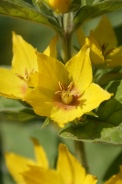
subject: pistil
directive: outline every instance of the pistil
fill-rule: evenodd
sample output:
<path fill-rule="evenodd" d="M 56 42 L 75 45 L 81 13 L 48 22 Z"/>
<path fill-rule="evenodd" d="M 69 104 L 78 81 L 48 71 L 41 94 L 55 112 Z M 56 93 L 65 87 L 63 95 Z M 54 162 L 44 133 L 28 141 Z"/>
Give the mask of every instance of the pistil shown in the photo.
<path fill-rule="evenodd" d="M 72 90 L 73 88 L 73 82 L 70 83 L 66 89 L 65 88 L 61 82 L 58 83 L 59 85 L 60 90 L 55 93 L 56 94 L 60 95 L 61 96 L 61 100 L 64 104 L 68 105 L 72 103 L 75 95 L 74 94 Z"/>

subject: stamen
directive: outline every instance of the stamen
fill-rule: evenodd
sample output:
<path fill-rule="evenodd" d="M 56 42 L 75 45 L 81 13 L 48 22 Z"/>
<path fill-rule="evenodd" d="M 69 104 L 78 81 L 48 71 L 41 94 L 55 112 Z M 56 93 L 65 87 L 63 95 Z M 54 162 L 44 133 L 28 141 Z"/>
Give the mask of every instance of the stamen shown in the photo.
<path fill-rule="evenodd" d="M 60 90 L 61 88 L 61 91 L 65 89 L 64 88 L 63 84 L 59 81 L 58 83 L 59 85 Z"/>
<path fill-rule="evenodd" d="M 75 92 L 76 91 L 71 90 L 73 89 L 73 82 L 70 83 L 66 89 L 65 88 L 61 82 L 60 81 L 58 82 L 60 90 L 55 92 L 55 94 L 57 94 L 61 96 L 61 100 L 64 104 L 68 105 L 71 104 L 75 96 L 77 96 Z"/>
<path fill-rule="evenodd" d="M 71 91 L 73 87 L 73 81 L 72 81 L 67 88 L 68 89 Z"/>

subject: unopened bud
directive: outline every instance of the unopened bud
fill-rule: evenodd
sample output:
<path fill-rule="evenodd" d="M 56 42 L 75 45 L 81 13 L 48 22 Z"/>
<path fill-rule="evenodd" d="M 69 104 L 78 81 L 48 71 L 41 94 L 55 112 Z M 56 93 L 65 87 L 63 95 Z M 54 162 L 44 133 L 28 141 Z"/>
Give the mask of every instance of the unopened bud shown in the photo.
<path fill-rule="evenodd" d="M 58 13 L 67 13 L 69 11 L 71 3 L 71 0 L 49 0 L 49 2 L 48 2 L 51 8 L 53 9 Z"/>

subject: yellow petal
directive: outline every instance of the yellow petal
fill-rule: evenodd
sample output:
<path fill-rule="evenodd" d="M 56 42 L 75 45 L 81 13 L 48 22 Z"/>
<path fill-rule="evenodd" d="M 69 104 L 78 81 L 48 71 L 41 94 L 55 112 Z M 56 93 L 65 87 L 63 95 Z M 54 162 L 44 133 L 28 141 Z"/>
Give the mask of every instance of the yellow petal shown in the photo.
<path fill-rule="evenodd" d="M 13 177 L 14 179 L 17 183 L 18 184 L 25 184 L 25 182 L 23 180 L 21 173 L 27 170 L 28 170 L 28 165 L 34 165 L 35 163 L 31 160 L 25 158 L 13 153 L 6 153 L 5 155 L 5 159 L 7 167 L 9 171 Z"/>
<path fill-rule="evenodd" d="M 18 99 L 22 99 L 25 95 L 27 90 L 27 86 L 26 82 L 18 77 L 16 76 L 18 75 L 14 74 L 12 70 L 6 69 L 1 68 L 0 71 L 0 93 L 1 95 L 9 98 Z"/>
<path fill-rule="evenodd" d="M 24 77 L 25 78 L 26 78 L 28 74 L 28 77 L 32 72 L 37 71 L 38 71 L 37 58 L 35 53 L 35 49 L 28 43 L 19 35 L 16 35 L 14 32 L 13 34 L 13 54 L 12 65 L 15 72 L 16 73 Z"/>
<path fill-rule="evenodd" d="M 84 101 L 83 105 L 81 102 L 82 111 L 85 113 L 90 111 L 96 108 L 100 105 L 100 103 L 111 98 L 112 94 L 108 93 L 107 91 L 103 89 L 98 85 L 94 83 L 92 83 L 86 90 L 84 94 L 81 97 L 81 99 L 85 100 Z"/>
<path fill-rule="evenodd" d="M 91 31 L 89 38 L 87 39 L 89 39 L 90 51 L 90 56 L 92 64 L 97 65 L 101 65 L 102 64 L 103 65 L 105 63 L 103 53 L 102 55 L 102 50 L 101 49 L 98 41 L 94 39 L 96 38 L 93 37 L 93 35 Z"/>
<path fill-rule="evenodd" d="M 69 77 L 71 78 L 71 81 L 73 81 L 74 85 L 78 91 L 82 93 L 91 83 L 92 81 L 92 68 L 89 54 L 89 50 L 90 50 L 88 46 L 89 45 L 85 45 L 79 52 L 78 54 L 73 57 L 67 62 L 66 66 L 69 73 Z"/>
<path fill-rule="evenodd" d="M 43 54 L 48 55 L 46 56 L 57 58 L 57 50 L 56 45 L 58 40 L 58 36 L 56 35 L 57 36 L 53 37 L 48 47 L 44 50 Z"/>
<path fill-rule="evenodd" d="M 120 166 L 120 172 L 118 174 L 114 175 L 106 182 L 104 183 L 107 184 L 122 184 L 122 166 Z"/>
<path fill-rule="evenodd" d="M 40 76 L 39 83 L 38 85 L 51 90 L 55 93 L 59 88 L 58 82 L 60 81 L 64 86 L 69 84 L 68 75 L 64 65 L 59 61 L 54 58 L 49 57 L 43 54 L 37 53 L 38 64 Z"/>
<path fill-rule="evenodd" d="M 26 172 L 23 173 L 23 178 L 26 184 L 65 184 L 62 179 L 60 175 L 57 171 L 46 169 L 44 169 L 40 167 L 30 166 L 30 170 Z"/>
<path fill-rule="evenodd" d="M 30 75 L 27 82 L 28 86 L 32 88 L 35 87 L 37 87 L 38 86 L 39 74 L 38 72 L 35 72 L 31 74 Z"/>
<path fill-rule="evenodd" d="M 58 171 L 61 175 L 66 184 L 70 183 L 77 184 L 88 184 L 85 182 L 89 180 L 89 184 L 91 184 L 90 181 L 92 181 L 94 181 L 94 177 L 93 176 L 93 180 L 91 180 L 92 177 L 91 175 L 91 178 L 86 176 L 87 175 L 84 168 L 83 168 L 74 156 L 70 153 L 65 145 L 61 144 L 60 143 L 59 150 L 59 155 L 57 165 L 57 169 Z"/>
<path fill-rule="evenodd" d="M 45 116 L 50 117 L 52 107 L 55 105 L 53 103 L 54 93 L 48 89 L 44 88 L 36 88 L 32 90 L 30 90 L 32 91 L 28 93 L 26 97 L 25 101 L 30 104 L 33 108 L 36 114 L 40 115 L 41 116 Z"/>
<path fill-rule="evenodd" d="M 103 16 L 101 20 L 96 28 L 97 29 L 94 29 L 92 33 L 93 33 L 94 38 L 98 41 L 101 46 L 106 45 L 107 45 L 107 50 L 111 50 L 109 49 L 113 48 L 117 46 L 117 39 L 113 28 L 109 20 L 106 16 Z"/>
<path fill-rule="evenodd" d="M 32 138 L 32 140 L 34 144 L 35 155 L 37 163 L 37 165 L 38 163 L 40 167 L 44 168 L 48 168 L 48 161 L 44 150 L 37 140 L 38 139 Z"/>
<path fill-rule="evenodd" d="M 121 46 L 119 47 L 118 47 L 111 52 L 107 57 L 106 62 L 109 67 L 111 67 L 122 66 L 122 46 Z"/>
<path fill-rule="evenodd" d="M 77 106 L 68 106 L 70 105 L 66 106 L 66 109 L 60 108 L 56 106 L 53 106 L 50 117 L 51 117 L 51 119 L 58 123 L 58 124 L 60 127 L 64 127 L 65 124 L 71 121 L 72 121 L 77 118 L 81 117 L 84 113 L 82 110 L 83 109 L 79 106 L 75 107 Z"/>
<path fill-rule="evenodd" d="M 85 180 L 83 184 L 96 184 L 97 182 L 97 177 L 93 176 L 89 174 L 87 174 Z"/>

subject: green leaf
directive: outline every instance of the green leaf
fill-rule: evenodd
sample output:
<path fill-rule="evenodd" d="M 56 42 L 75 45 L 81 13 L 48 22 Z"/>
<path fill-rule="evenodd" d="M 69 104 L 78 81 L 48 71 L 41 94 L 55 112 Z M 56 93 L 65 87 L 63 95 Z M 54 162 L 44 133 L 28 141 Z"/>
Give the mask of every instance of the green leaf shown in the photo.
<path fill-rule="evenodd" d="M 11 122 L 10 121 L 14 122 L 18 121 L 19 122 L 28 122 L 35 121 L 39 120 L 38 121 L 42 119 L 38 117 L 40 116 L 35 115 L 32 109 L 26 108 L 4 108 L 6 109 L 1 109 L 0 112 L 0 121 L 7 121 Z"/>
<path fill-rule="evenodd" d="M 79 125 L 75 126 L 72 125 L 68 127 L 63 129 L 60 133 L 61 136 L 81 141 L 101 142 L 119 145 L 122 145 L 122 80 L 120 81 L 111 82 L 108 87 L 108 91 L 115 94 L 114 95 L 109 101 L 103 102 L 97 110 L 96 113 L 98 116 L 98 118 L 88 117 L 85 122 L 79 122 Z"/>
<path fill-rule="evenodd" d="M 5 97 L 0 97 L 0 122 L 7 121 L 12 121 L 12 122 L 16 121 L 21 122 L 25 122 L 25 121 L 27 122 L 33 120 L 37 121 L 42 119 L 40 118 L 42 117 L 40 117 L 34 113 L 33 109 L 29 108 L 31 107 L 26 107 L 19 102 L 20 101 L 4 98 Z"/>
<path fill-rule="evenodd" d="M 96 0 L 81 0 L 81 4 L 83 5 L 87 5 L 91 4 Z M 100 0 L 98 0 L 98 1 L 99 1 Z"/>
<path fill-rule="evenodd" d="M 68 138 L 80 141 L 94 142 L 98 142 L 114 144 L 119 145 L 121 144 L 122 146 L 122 122 L 119 126 L 115 127 L 112 125 L 108 123 L 101 122 L 93 120 L 88 120 L 87 123 L 83 124 L 79 126 L 71 126 L 62 130 L 59 134 L 61 134 L 59 135 L 65 138 Z"/>
<path fill-rule="evenodd" d="M 122 0 L 104 0 L 104 1 L 96 3 L 95 2 L 86 6 L 81 7 L 81 8 L 76 15 L 74 20 L 75 28 L 75 29 L 77 28 L 86 21 L 87 21 L 93 18 L 97 17 L 106 13 L 108 13 L 122 8 Z"/>
<path fill-rule="evenodd" d="M 109 166 L 106 173 L 105 173 L 104 177 L 104 181 L 106 181 L 112 176 L 118 173 L 119 173 L 120 167 L 118 166 L 122 165 L 122 152 L 119 153 L 119 154 L 112 163 L 110 166 L 109 164 Z"/>
<path fill-rule="evenodd" d="M 46 119 L 43 123 L 41 127 L 42 128 L 44 128 L 52 122 L 53 121 L 49 118 L 46 118 Z"/>
<path fill-rule="evenodd" d="M 1 14 L 14 17 L 19 18 L 20 18 L 31 21 L 43 24 L 54 27 L 56 26 L 54 26 L 49 22 L 47 17 L 42 15 L 41 12 L 40 12 L 34 8 L 34 7 L 27 3 L 21 0 L 11 0 L 13 1 L 9 0 L 0 0 L 0 14 Z"/>

